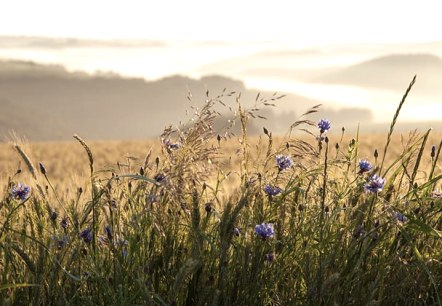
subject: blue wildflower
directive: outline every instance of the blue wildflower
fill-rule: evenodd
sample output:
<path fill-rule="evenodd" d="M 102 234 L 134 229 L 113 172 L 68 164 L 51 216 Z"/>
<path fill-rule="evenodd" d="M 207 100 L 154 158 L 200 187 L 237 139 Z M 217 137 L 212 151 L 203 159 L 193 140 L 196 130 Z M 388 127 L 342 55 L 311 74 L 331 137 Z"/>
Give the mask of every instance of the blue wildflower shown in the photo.
<path fill-rule="evenodd" d="M 57 243 L 57 247 L 60 251 L 66 244 L 66 241 L 62 239 L 61 240 L 57 240 L 56 243 Z"/>
<path fill-rule="evenodd" d="M 69 221 L 67 217 L 64 217 L 60 222 L 60 226 L 61 224 L 62 228 L 67 229 L 69 226 Z"/>
<path fill-rule="evenodd" d="M 53 239 L 55 240 L 55 244 L 57 248 L 57 249 L 61 250 L 62 248 L 68 244 L 68 238 L 65 236 L 61 237 L 61 238 L 54 236 Z"/>
<path fill-rule="evenodd" d="M 396 219 L 401 222 L 403 223 L 407 221 L 407 220 L 406 216 L 399 212 L 396 212 Z"/>
<path fill-rule="evenodd" d="M 437 199 L 442 198 L 442 191 L 441 193 L 440 189 L 437 189 L 433 191 L 432 194 L 432 198 Z"/>
<path fill-rule="evenodd" d="M 359 174 L 361 174 L 369 171 L 373 168 L 369 161 L 367 160 L 360 160 L 359 163 Z"/>
<path fill-rule="evenodd" d="M 113 239 L 113 235 L 111 229 L 109 225 L 106 225 L 105 227 L 105 231 L 108 239 L 111 240 Z"/>
<path fill-rule="evenodd" d="M 320 132 L 321 134 L 326 132 L 331 129 L 331 122 L 329 120 L 325 119 L 321 119 L 318 123 L 317 126 L 320 130 Z"/>
<path fill-rule="evenodd" d="M 241 235 L 241 229 L 240 229 L 236 227 L 234 229 L 234 235 L 238 237 Z"/>
<path fill-rule="evenodd" d="M 279 170 L 282 171 L 287 169 L 293 166 L 293 161 L 290 156 L 280 155 L 276 155 L 276 162 Z"/>
<path fill-rule="evenodd" d="M 276 259 L 276 255 L 272 252 L 270 252 L 264 255 L 264 259 L 265 261 L 270 263 L 274 261 Z"/>
<path fill-rule="evenodd" d="M 122 238 L 121 237 L 118 241 L 118 246 L 122 248 L 122 253 L 123 257 L 127 257 L 128 253 L 127 249 L 128 243 L 128 241 Z"/>
<path fill-rule="evenodd" d="M 23 185 L 25 184 L 19 183 L 17 185 L 12 187 L 11 192 L 10 192 L 14 199 L 19 199 L 23 201 L 25 200 L 30 192 L 30 187 Z"/>
<path fill-rule="evenodd" d="M 163 145 L 167 148 L 165 149 L 172 150 L 176 150 L 180 148 L 180 144 L 178 143 L 174 143 L 169 139 L 163 139 Z"/>
<path fill-rule="evenodd" d="M 246 187 L 249 187 L 255 184 L 255 182 L 260 181 L 261 181 L 261 174 L 259 173 L 255 173 L 257 174 L 254 174 L 248 179 L 246 183 Z"/>
<path fill-rule="evenodd" d="M 274 229 L 273 224 L 269 223 L 263 223 L 255 226 L 255 233 L 257 234 L 264 240 L 268 238 L 272 238 L 274 235 Z"/>
<path fill-rule="evenodd" d="M 150 204 L 154 203 L 159 202 L 160 198 L 160 197 L 154 194 L 149 194 L 147 195 L 146 196 L 146 203 Z"/>
<path fill-rule="evenodd" d="M 354 231 L 353 233 L 353 237 L 356 239 L 361 237 L 365 235 L 366 232 L 363 225 L 359 225 Z"/>
<path fill-rule="evenodd" d="M 281 193 L 282 191 L 282 189 L 278 187 L 276 187 L 269 185 L 265 185 L 263 189 L 265 193 L 269 196 L 275 196 Z"/>
<path fill-rule="evenodd" d="M 58 217 L 58 213 L 55 211 L 51 211 L 50 215 L 50 219 L 53 221 L 56 221 Z"/>
<path fill-rule="evenodd" d="M 374 193 L 382 191 L 383 188 L 386 181 L 385 179 L 380 177 L 376 175 L 372 175 L 369 180 L 364 186 L 364 187 L 367 192 L 371 192 Z"/>
<path fill-rule="evenodd" d="M 164 174 L 160 173 L 156 175 L 155 174 L 154 179 L 155 181 L 160 184 L 165 183 L 166 180 L 166 176 Z"/>
<path fill-rule="evenodd" d="M 89 228 L 87 228 L 80 233 L 80 237 L 85 241 L 83 242 L 90 243 L 92 241 L 93 237 L 92 233 L 92 229 L 88 227 Z"/>

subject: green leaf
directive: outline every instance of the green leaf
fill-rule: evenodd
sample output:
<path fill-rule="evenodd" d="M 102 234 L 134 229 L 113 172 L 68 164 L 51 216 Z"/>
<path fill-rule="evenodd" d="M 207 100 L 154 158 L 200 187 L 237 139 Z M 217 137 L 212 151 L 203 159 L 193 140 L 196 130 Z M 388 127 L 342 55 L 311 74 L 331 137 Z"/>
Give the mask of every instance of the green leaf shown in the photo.
<path fill-rule="evenodd" d="M 117 177 L 122 178 L 131 178 L 137 180 L 141 180 L 145 181 L 158 185 L 158 182 L 156 180 L 149 178 L 145 176 L 139 175 L 130 174 L 126 174 L 124 175 L 120 175 Z"/>
<path fill-rule="evenodd" d="M 435 229 L 429 225 L 417 219 L 412 218 L 412 219 L 408 216 L 406 217 L 410 219 L 408 223 L 407 228 L 424 233 L 438 238 L 442 238 L 442 232 Z"/>

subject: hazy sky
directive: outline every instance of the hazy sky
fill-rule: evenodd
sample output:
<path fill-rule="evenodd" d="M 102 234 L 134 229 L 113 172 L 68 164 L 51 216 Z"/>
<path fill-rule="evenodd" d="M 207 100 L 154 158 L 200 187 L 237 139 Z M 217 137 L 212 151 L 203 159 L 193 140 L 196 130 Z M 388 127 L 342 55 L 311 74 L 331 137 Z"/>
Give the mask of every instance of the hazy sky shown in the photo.
<path fill-rule="evenodd" d="M 120 1 L 112 0 L 78 0 L 74 1 L 52 0 L 0 1 L 0 35 L 13 35 L 71 37 L 111 39 L 199 40 L 222 41 L 274 41 L 287 42 L 299 47 L 339 43 L 372 42 L 424 42 L 442 39 L 442 19 L 440 15 L 442 5 L 441 1 L 377 0 L 366 1 L 352 0 L 325 0 L 285 1 L 279 0 L 255 1 L 227 0 L 220 1 L 186 0 L 139 1 L 131 0 Z"/>

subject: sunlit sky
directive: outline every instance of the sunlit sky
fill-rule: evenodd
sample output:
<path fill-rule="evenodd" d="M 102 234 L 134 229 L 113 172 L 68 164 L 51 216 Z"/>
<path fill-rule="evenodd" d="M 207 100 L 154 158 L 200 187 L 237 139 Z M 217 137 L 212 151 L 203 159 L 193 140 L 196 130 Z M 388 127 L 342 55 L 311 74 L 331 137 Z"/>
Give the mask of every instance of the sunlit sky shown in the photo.
<path fill-rule="evenodd" d="M 424 42 L 442 39 L 442 20 L 440 16 L 442 5 L 439 1 L 380 0 L 362 1 L 355 0 L 265 1 L 256 0 L 252 1 L 228 0 L 219 1 L 197 0 L 127 1 L 79 0 L 73 1 L 51 0 L 16 0 L 1 2 L 0 35 L 13 35 L 69 37 L 104 39 L 133 39 L 219 41 L 285 41 L 299 47 L 341 43 L 370 42 Z"/>

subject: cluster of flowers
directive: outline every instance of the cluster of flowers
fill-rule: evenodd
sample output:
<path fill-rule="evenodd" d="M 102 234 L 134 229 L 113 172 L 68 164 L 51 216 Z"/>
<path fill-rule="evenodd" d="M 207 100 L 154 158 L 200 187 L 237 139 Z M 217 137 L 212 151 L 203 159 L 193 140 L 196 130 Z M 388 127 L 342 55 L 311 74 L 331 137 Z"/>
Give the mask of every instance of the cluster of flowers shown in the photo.
<path fill-rule="evenodd" d="M 368 182 L 364 185 L 364 189 L 368 192 L 375 193 L 382 191 L 384 187 L 386 181 L 385 178 L 379 177 L 378 175 L 374 174 L 369 177 L 369 178 Z M 361 174 L 370 172 L 373 168 L 372 164 L 367 160 L 360 160 L 359 163 L 359 170 L 358 174 Z"/>
<path fill-rule="evenodd" d="M 122 248 L 122 254 L 125 258 L 127 255 L 127 251 L 128 241 L 122 238 L 118 239 L 114 239 L 114 236 L 111 229 L 109 225 L 105 225 L 104 231 L 106 235 L 104 236 L 99 236 L 98 239 L 99 243 L 106 245 L 110 243 L 114 243 L 115 242 L 118 247 Z M 80 231 L 79 237 L 83 239 L 84 242 L 88 244 L 92 242 L 93 238 L 93 233 L 91 228 L 89 227 L 88 227 L 81 232 Z"/>

